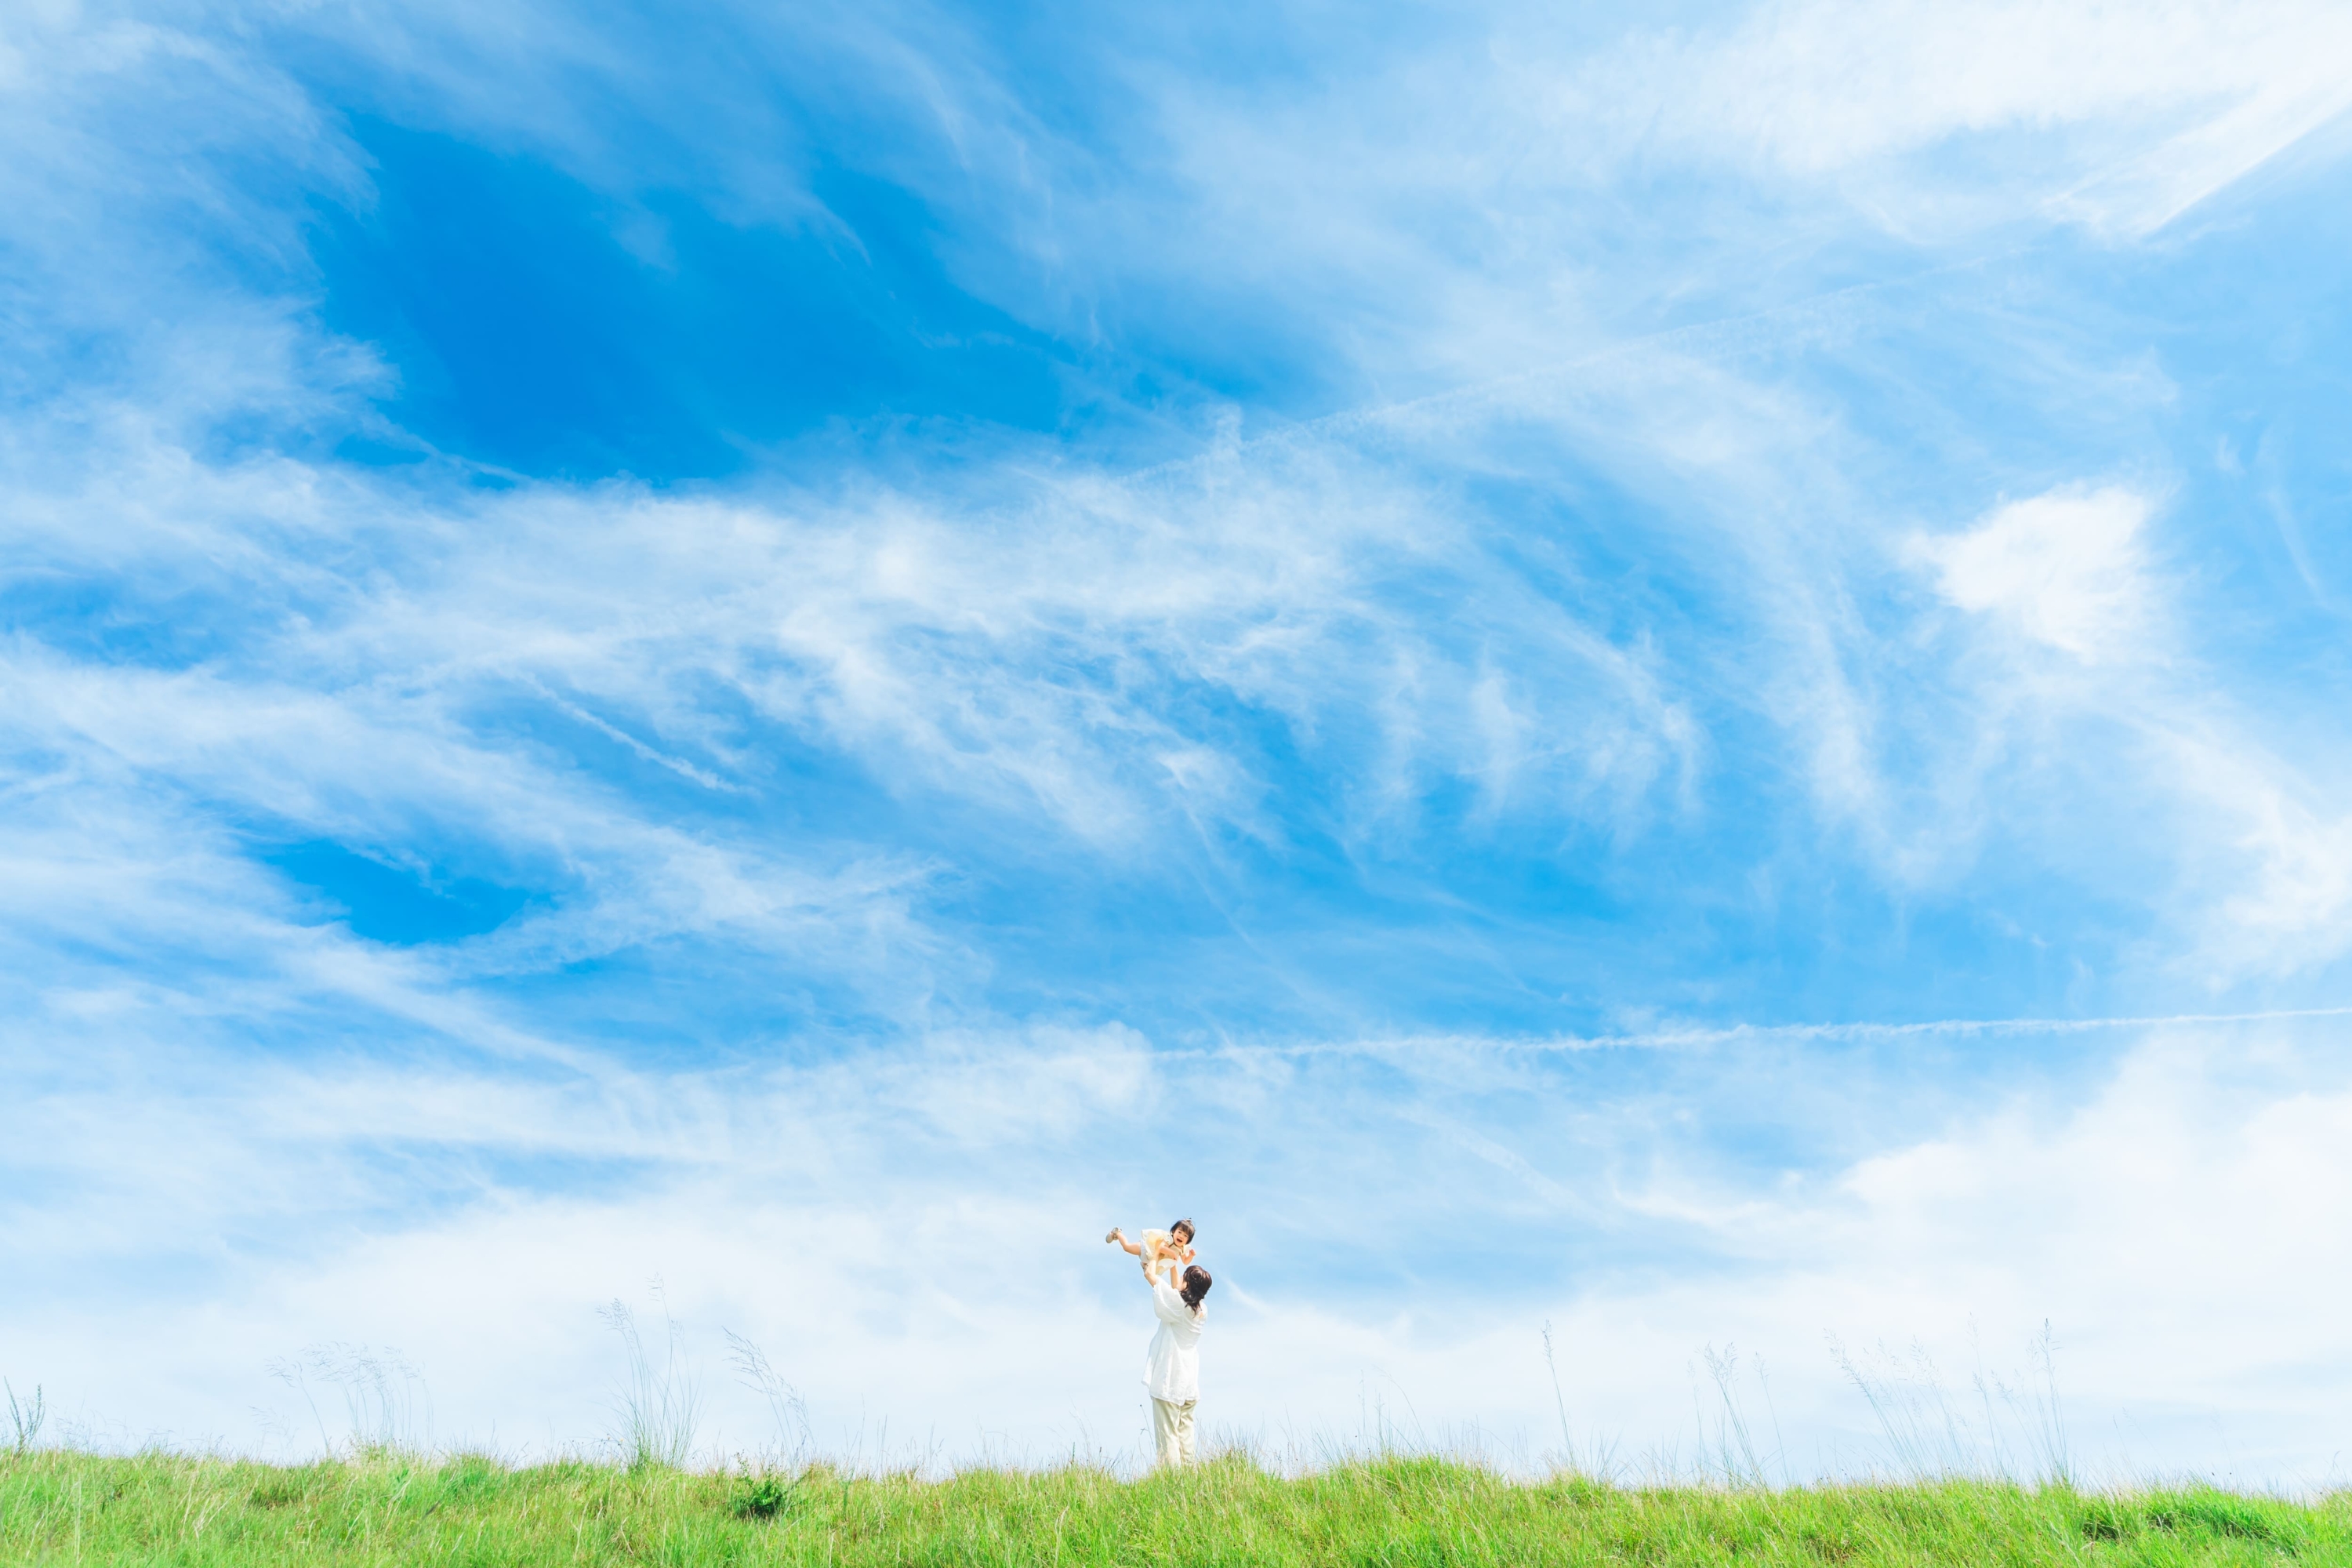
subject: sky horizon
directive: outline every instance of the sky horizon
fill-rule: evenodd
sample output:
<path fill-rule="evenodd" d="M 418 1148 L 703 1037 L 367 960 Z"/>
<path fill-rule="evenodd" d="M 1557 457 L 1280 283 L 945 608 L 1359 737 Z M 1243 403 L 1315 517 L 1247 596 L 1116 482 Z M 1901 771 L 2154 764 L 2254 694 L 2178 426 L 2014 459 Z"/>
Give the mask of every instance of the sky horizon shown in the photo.
<path fill-rule="evenodd" d="M 0 485 L 6 489 L 5 1037 L 0 1061 L 0 1371 L 79 1440 L 302 1455 L 374 1421 L 350 1368 L 396 1366 L 408 1436 L 530 1456 L 606 1442 L 622 1357 L 601 1308 L 675 1319 L 708 1395 L 707 1457 L 782 1440 L 727 1361 L 737 1334 L 803 1394 L 820 1447 L 934 1463 L 1141 1454 L 1142 1289 L 1101 1235 L 1193 1215 L 1213 1271 L 1203 1426 L 1295 1458 L 1370 1440 L 1690 1468 L 1719 1460 L 1735 1405 L 1781 1479 L 1898 1463 L 1854 1372 L 1906 1412 L 1957 1411 L 1943 1463 L 2044 1463 L 2052 1373 L 2081 1473 L 2341 1485 L 2352 1105 L 2352 465 L 2345 457 L 2352 19 L 2330 5 L 1732 5 L 1121 12 L 940 5 L 34 3 L 0 18 Z"/>

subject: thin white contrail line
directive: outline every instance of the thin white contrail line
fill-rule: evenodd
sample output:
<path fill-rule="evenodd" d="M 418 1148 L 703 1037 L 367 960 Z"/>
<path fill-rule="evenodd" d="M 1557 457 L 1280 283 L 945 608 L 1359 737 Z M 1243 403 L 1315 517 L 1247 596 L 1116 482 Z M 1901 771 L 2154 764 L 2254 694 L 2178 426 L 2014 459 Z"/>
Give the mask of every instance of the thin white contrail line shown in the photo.
<path fill-rule="evenodd" d="M 1908 1036 L 1989 1034 L 2080 1033 L 2128 1028 L 2231 1024 L 2352 1016 L 2352 1005 L 2220 1014 L 2188 1014 L 2068 1018 L 1945 1019 L 1899 1023 L 1868 1022 L 1836 1024 L 1751 1025 L 1608 1036 L 1562 1037 L 1553 1048 L 1590 1048 L 1719 1043 L 1752 1038 L 1835 1039 L 1897 1038 Z"/>
<path fill-rule="evenodd" d="M 1666 1049 L 1751 1042 L 1894 1039 L 1914 1037 L 1993 1035 L 2076 1034 L 2121 1029 L 2238 1024 L 2352 1016 L 2352 1005 L 2227 1013 L 2062 1018 L 2032 1017 L 1826 1024 L 1740 1025 L 1604 1035 L 1505 1037 L 1456 1035 L 1425 1035 L 1352 1041 L 1269 1045 L 1232 1043 L 1217 1047 L 1155 1052 L 1159 1058 L 1223 1058 L 1402 1054 L 1419 1049 L 1507 1053 L 1567 1052 L 1616 1049 Z"/>

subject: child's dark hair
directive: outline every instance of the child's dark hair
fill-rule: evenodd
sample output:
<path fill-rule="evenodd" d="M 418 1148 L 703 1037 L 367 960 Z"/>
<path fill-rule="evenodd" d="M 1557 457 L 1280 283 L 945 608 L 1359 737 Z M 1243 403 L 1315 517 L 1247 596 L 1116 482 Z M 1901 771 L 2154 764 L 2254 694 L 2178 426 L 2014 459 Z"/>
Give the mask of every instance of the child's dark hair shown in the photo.
<path fill-rule="evenodd" d="M 1192 1221 L 1188 1217 L 1176 1220 L 1169 1228 L 1169 1234 L 1172 1237 L 1179 1231 L 1183 1232 L 1183 1238 L 1188 1244 L 1196 1239 L 1197 1233 Z"/>
<path fill-rule="evenodd" d="M 1184 1285 L 1180 1296 L 1187 1308 L 1197 1312 L 1203 1299 L 1213 1285 L 1213 1279 L 1208 1271 L 1197 1265 L 1187 1268 L 1182 1278 Z"/>

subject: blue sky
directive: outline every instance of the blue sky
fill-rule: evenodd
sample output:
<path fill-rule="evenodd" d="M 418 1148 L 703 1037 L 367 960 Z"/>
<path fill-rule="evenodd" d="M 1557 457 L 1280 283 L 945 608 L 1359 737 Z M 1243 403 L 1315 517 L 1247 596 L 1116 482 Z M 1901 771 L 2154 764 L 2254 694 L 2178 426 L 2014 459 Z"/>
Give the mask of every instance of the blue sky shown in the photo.
<path fill-rule="evenodd" d="M 597 1440 L 615 1352 L 593 1309 L 656 1278 L 713 1380 L 713 1444 L 763 1440 L 720 1365 L 720 1330 L 750 1334 L 807 1394 L 828 1442 L 960 1458 L 1136 1448 L 1137 1290 L 1096 1238 L 1192 1211 L 1221 1281 L 1213 1426 L 1276 1447 L 1354 1442 L 1386 1420 L 1537 1463 L 1559 1436 L 1539 1331 L 1552 1322 L 1579 1436 L 1696 1464 L 1712 1420 L 1692 1369 L 1727 1344 L 1769 1362 L 1788 1474 L 1865 1466 L 1885 1440 L 1823 1342 L 1888 1346 L 1905 1378 L 2009 1376 L 2047 1319 L 2088 1463 L 2322 1480 L 2351 1373 L 2334 1215 L 2352 1167 L 2347 503 L 2347 23 L 2330 6 L 1736 6 L 1136 12 L 893 7 L 54 4 L 0 22 L 0 437 L 7 847 L 0 1227 L 25 1289 L 0 1307 L 0 1371 L 48 1386 L 81 1433 L 291 1451 L 320 1436 L 275 1365 L 337 1342 L 399 1352 L 431 1391 L 435 1438 L 545 1451 Z"/>

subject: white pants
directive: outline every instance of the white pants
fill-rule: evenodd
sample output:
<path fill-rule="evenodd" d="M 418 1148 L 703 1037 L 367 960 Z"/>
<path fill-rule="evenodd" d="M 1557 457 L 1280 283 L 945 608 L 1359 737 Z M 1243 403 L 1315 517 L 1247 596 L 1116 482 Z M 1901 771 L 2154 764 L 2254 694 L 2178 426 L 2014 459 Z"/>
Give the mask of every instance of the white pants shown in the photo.
<path fill-rule="evenodd" d="M 1154 1397 L 1151 1401 L 1158 1462 L 1162 1466 L 1183 1467 L 1194 1463 L 1194 1411 L 1196 1401 L 1170 1402 Z"/>

